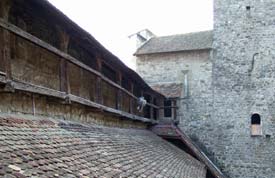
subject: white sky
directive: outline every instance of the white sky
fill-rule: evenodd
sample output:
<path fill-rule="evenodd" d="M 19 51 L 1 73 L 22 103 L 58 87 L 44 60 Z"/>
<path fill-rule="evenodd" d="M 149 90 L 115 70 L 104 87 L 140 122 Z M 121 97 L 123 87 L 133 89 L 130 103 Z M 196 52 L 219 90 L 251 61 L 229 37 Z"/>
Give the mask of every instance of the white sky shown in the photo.
<path fill-rule="evenodd" d="M 146 28 L 153 32 L 155 35 L 160 36 L 178 34 L 212 29 L 213 23 L 213 0 L 48 0 L 65 14 L 83 28 L 94 36 L 98 41 L 115 55 L 119 57 L 125 64 L 134 69 L 135 67 L 132 59 L 132 55 L 135 51 L 135 43 L 128 38 L 129 35 Z"/>

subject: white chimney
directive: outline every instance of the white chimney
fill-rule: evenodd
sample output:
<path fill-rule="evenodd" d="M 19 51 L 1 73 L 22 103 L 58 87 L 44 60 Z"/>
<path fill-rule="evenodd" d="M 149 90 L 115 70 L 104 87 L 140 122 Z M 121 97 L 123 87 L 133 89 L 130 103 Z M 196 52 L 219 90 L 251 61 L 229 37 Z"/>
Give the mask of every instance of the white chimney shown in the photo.
<path fill-rule="evenodd" d="M 145 43 L 152 38 L 156 36 L 156 35 L 153 34 L 150 30 L 146 29 L 145 29 L 143 30 L 142 30 L 129 36 L 130 40 L 131 39 L 135 38 L 136 42 L 136 46 L 137 50 L 139 48 Z"/>

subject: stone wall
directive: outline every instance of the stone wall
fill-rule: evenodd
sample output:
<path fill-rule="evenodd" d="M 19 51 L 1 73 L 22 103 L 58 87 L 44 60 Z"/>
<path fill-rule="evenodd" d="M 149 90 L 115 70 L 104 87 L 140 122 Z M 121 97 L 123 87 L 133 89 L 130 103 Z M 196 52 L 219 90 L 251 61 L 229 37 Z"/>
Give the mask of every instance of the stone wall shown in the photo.
<path fill-rule="evenodd" d="M 177 111 L 177 119 L 180 120 L 180 127 L 193 139 L 198 142 L 198 137 L 202 137 L 202 135 L 198 135 L 198 130 L 203 130 L 205 127 L 205 122 L 210 118 L 210 112 L 211 104 L 207 100 L 212 97 L 211 86 L 211 75 L 212 65 L 210 59 L 211 52 L 208 50 L 198 50 L 196 51 L 191 51 L 172 53 L 167 53 L 147 55 L 141 55 L 137 57 L 137 72 L 151 85 L 163 83 L 178 83 L 182 85 L 183 90 L 179 100 L 176 102 L 179 107 Z M 188 89 L 187 93 L 184 93 L 185 86 L 184 75 L 187 75 L 188 83 Z"/>
<path fill-rule="evenodd" d="M 275 85 L 275 43 L 274 39 L 275 33 L 275 5 L 274 0 L 266 0 L 262 1 L 254 0 L 249 1 L 241 0 L 215 0 L 214 35 L 213 72 L 213 89 L 214 103 L 213 112 L 211 120 L 212 131 L 206 130 L 200 130 L 200 134 L 204 135 L 208 135 L 203 142 L 207 143 L 208 150 L 212 150 L 215 154 L 214 156 L 225 173 L 232 178 L 273 178 L 275 174 L 275 142 L 274 138 L 275 134 L 275 111 L 274 113 L 275 99 L 274 91 Z M 262 136 L 253 137 L 250 135 L 251 115 L 258 112 L 261 116 Z"/>
<path fill-rule="evenodd" d="M 139 56 L 137 62 L 137 68 L 139 73 L 151 84 L 161 82 L 183 82 L 178 72 L 185 71 L 189 71 L 190 91 L 189 98 L 181 102 L 189 104 L 180 106 L 179 112 L 183 112 L 180 124 L 181 128 L 199 145 L 222 170 L 229 178 L 273 178 L 275 174 L 275 155 L 273 150 L 275 147 L 274 134 L 275 136 L 275 96 L 274 92 L 275 84 L 275 43 L 274 39 L 275 33 L 275 4 L 273 0 L 259 1 L 255 0 L 247 1 L 243 0 L 239 1 L 215 0 L 214 35 L 214 39 L 213 50 L 210 55 L 211 61 L 205 62 L 193 59 L 202 58 L 200 55 L 189 53 L 191 57 L 189 62 L 186 54 L 164 54 Z M 262 136 L 251 136 L 251 117 L 253 113 L 258 113 L 261 117 Z M 206 52 L 205 56 L 209 56 Z"/>

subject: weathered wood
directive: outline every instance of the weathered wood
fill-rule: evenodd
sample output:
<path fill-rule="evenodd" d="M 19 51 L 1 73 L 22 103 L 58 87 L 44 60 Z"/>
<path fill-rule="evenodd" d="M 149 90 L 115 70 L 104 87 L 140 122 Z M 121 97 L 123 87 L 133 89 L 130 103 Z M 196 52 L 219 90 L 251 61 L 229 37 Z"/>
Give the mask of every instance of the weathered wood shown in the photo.
<path fill-rule="evenodd" d="M 63 58 L 61 58 L 60 65 L 60 90 L 64 92 L 69 93 L 69 84 L 68 79 L 67 60 Z M 63 52 L 67 53 L 68 51 L 68 47 L 70 39 L 70 36 L 63 30 L 59 28 L 58 28 L 60 39 L 61 40 L 60 44 L 60 48 Z"/>
<path fill-rule="evenodd" d="M 198 158 L 202 163 L 204 163 L 211 173 L 217 178 L 225 178 L 225 176 L 223 174 L 213 163 L 205 154 L 205 153 L 200 150 L 192 141 L 189 137 L 178 128 L 176 130 L 181 139 L 192 151 Z"/>
<path fill-rule="evenodd" d="M 12 85 L 14 88 L 16 90 L 33 93 L 40 94 L 46 96 L 58 98 L 63 100 L 68 97 L 70 101 L 88 106 L 97 109 L 111 113 L 115 114 L 119 116 L 127 118 L 131 120 L 136 120 L 153 124 L 157 123 L 157 122 L 149 120 L 149 119 L 141 117 L 131 114 L 115 109 L 105 106 L 77 96 L 54 90 L 40 86 L 35 85 L 18 81 L 12 81 Z M 6 79 L 0 77 L 0 83 L 3 82 L 4 84 L 5 80 Z"/>
<path fill-rule="evenodd" d="M 11 60 L 10 51 L 10 35 L 9 31 L 5 30 L 4 29 L 2 36 L 3 34 L 3 57 L 4 65 L 6 76 L 6 77 L 9 81 L 12 77 L 11 70 L 11 63 L 10 58 Z"/>
<path fill-rule="evenodd" d="M 129 103 L 130 107 L 130 113 L 133 113 L 134 111 L 134 107 L 133 109 L 134 105 L 134 99 L 132 98 L 130 98 L 130 105 Z M 131 81 L 130 83 L 130 92 L 133 93 L 134 91 L 134 85 Z"/>
<path fill-rule="evenodd" d="M 68 69 L 67 65 L 67 61 L 63 58 L 62 57 L 60 64 L 60 90 L 63 92 L 69 93 L 69 85 L 68 78 L 67 67 Z"/>
<path fill-rule="evenodd" d="M 180 107 L 176 106 L 161 106 L 157 108 L 161 109 L 174 108 L 178 109 Z"/>
<path fill-rule="evenodd" d="M 178 127 L 172 124 L 166 125 L 159 124 L 157 125 L 152 127 L 151 130 L 156 134 L 160 136 L 165 139 L 176 139 L 182 141 L 183 143 L 197 159 L 205 165 L 209 172 L 211 172 L 213 176 L 213 178 L 226 178 L 223 174 L 215 165 L 205 154 L 189 137 Z M 168 130 L 169 132 L 166 131 Z M 172 136 L 171 134 L 172 132 Z"/>
<path fill-rule="evenodd" d="M 102 80 L 101 82 L 102 78 L 100 76 L 96 76 L 96 88 L 95 92 L 96 100 L 97 103 L 101 104 L 103 103 L 102 90 Z M 96 64 L 96 66 L 98 71 L 101 72 L 102 68 L 102 62 L 99 56 L 97 56 L 96 61 L 97 66 Z"/>
<path fill-rule="evenodd" d="M 130 96 L 136 99 L 138 98 L 134 96 L 134 95 L 123 88 L 119 85 L 109 79 L 101 74 L 101 73 L 95 70 L 84 64 L 75 58 L 66 53 L 65 53 L 49 44 L 32 35 L 13 25 L 7 22 L 0 18 L 0 26 L 6 29 L 23 38 L 47 50 L 61 57 L 60 59 L 64 58 L 65 59 L 71 62 L 88 71 L 98 76 L 105 81 L 111 85 L 121 90 Z"/>
<path fill-rule="evenodd" d="M 78 103 L 88 106 L 99 109 L 102 109 L 102 106 L 99 104 L 86 99 L 84 99 L 80 97 L 70 94 L 67 96 L 71 99 L 70 100 L 75 102 Z"/>
<path fill-rule="evenodd" d="M 3 33 L 0 35 L 3 35 L 3 54 L 2 58 L 4 65 L 6 77 L 7 79 L 11 79 L 11 71 L 10 54 L 10 32 L 7 30 L 3 30 Z M 11 6 L 11 1 L 9 0 L 1 0 L 0 3 L 0 18 L 4 19 L 2 20 L 4 21 L 8 21 L 10 8 Z"/>
<path fill-rule="evenodd" d="M 134 96 L 133 93 L 128 92 L 128 91 L 106 77 L 102 75 L 99 71 L 97 71 L 82 63 L 73 57 L 66 53 L 41 40 L 34 36 L 9 23 L 4 20 L 0 18 L 0 26 L 6 29 L 23 38 L 47 50 L 61 57 L 60 59 L 64 58 L 65 59 L 88 71 L 98 76 L 97 86 L 100 86 L 98 83 L 100 80 L 104 80 L 105 81 L 109 84 L 119 89 L 130 96 L 131 97 L 135 99 L 137 99 L 138 98 Z M 103 102 L 99 100 L 101 103 Z"/>
<path fill-rule="evenodd" d="M 0 70 L 0 75 L 2 76 L 6 76 L 6 73 L 5 72 L 1 72 Z"/>
<path fill-rule="evenodd" d="M 154 117 L 154 107 L 150 106 L 150 118 L 153 119 Z M 149 102 L 152 103 L 153 103 L 154 98 L 152 97 L 151 97 Z"/>
<path fill-rule="evenodd" d="M 5 84 L 6 83 L 6 79 L 5 75 L 1 76 L 3 75 L 0 75 L 0 83 Z"/>
<path fill-rule="evenodd" d="M 65 99 L 66 95 L 66 93 L 55 90 L 40 86 L 23 82 L 21 81 L 17 81 L 13 80 L 12 83 L 12 84 L 16 90 L 24 91 L 38 94 L 50 96 L 55 97 L 62 99 Z"/>
<path fill-rule="evenodd" d="M 151 107 L 156 109 L 160 109 L 160 107 L 153 104 L 152 103 L 151 99 L 146 105 L 150 106 Z"/>
<path fill-rule="evenodd" d="M 117 89 L 117 94 L 116 101 L 117 109 L 121 110 L 122 106 L 122 91 L 119 89 Z M 122 76 L 121 72 L 118 71 L 117 74 L 117 82 L 121 87 L 122 81 Z"/>
<path fill-rule="evenodd" d="M 148 122 L 153 124 L 157 123 L 156 121 L 152 121 L 149 119 L 142 117 L 141 117 L 131 114 L 115 109 L 93 102 L 89 100 L 84 99 L 80 97 L 76 96 L 69 94 L 71 95 L 67 95 L 70 97 L 71 101 L 75 102 L 88 106 L 99 109 L 100 110 L 108 112 L 122 117 L 125 117 L 132 120 L 136 120 L 144 122 Z"/>
<path fill-rule="evenodd" d="M 63 53 L 68 53 L 68 47 L 70 40 L 70 36 L 63 30 L 59 28 L 58 28 L 60 39 L 61 40 L 60 43 L 60 47 L 61 51 L 65 52 Z"/>
<path fill-rule="evenodd" d="M 11 0 L 1 0 L 0 3 L 0 18 L 2 18 L 7 21 L 8 21 L 9 13 L 11 6 Z"/>

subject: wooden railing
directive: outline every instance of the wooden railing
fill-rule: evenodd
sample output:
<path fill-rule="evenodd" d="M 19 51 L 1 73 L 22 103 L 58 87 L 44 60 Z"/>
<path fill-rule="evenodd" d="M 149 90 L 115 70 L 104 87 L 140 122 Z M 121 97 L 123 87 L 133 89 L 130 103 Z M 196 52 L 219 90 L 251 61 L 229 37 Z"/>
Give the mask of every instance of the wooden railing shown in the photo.
<path fill-rule="evenodd" d="M 93 107 L 105 111 L 125 117 L 146 122 L 153 122 L 151 113 L 150 118 L 145 118 L 139 113 L 135 112 L 133 108 L 138 98 L 132 92 L 125 89 L 119 84 L 112 81 L 96 70 L 82 63 L 77 59 L 45 42 L 17 27 L 9 23 L 2 19 L 0 19 L 0 34 L 3 38 L 2 54 L 3 58 L 0 64 L 0 82 L 11 85 L 14 89 L 52 96 L 64 99 L 68 102 L 72 101 Z M 152 103 L 148 103 L 147 106 L 153 109 L 159 110 L 159 107 Z M 39 56 L 39 59 L 33 59 Z"/>

